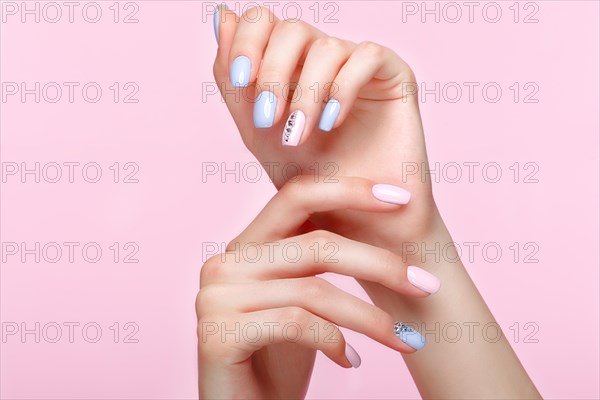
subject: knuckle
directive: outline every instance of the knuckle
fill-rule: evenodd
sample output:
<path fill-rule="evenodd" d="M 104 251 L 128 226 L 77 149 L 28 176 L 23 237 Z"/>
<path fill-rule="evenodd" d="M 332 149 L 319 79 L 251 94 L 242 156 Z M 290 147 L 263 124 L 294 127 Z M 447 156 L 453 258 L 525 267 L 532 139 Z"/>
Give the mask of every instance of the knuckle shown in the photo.
<path fill-rule="evenodd" d="M 297 323 L 301 326 L 305 326 L 309 325 L 310 321 L 310 316 L 309 312 L 299 307 L 286 307 L 288 308 L 282 309 L 281 313 L 279 317 L 282 323 L 293 322 Z"/>
<path fill-rule="evenodd" d="M 196 297 L 196 308 L 198 316 L 203 315 L 206 311 L 211 310 L 216 308 L 216 304 L 218 300 L 225 297 L 222 295 L 223 291 L 221 287 L 216 285 L 211 285 L 200 289 Z"/>
<path fill-rule="evenodd" d="M 274 29 L 273 32 L 274 35 L 280 35 L 283 37 L 298 37 L 302 38 L 306 37 L 310 34 L 308 25 L 304 22 L 299 20 L 284 19 L 277 24 Z M 288 36 L 293 35 L 295 36 Z"/>
<path fill-rule="evenodd" d="M 309 247 L 310 246 L 316 245 L 319 249 L 323 249 L 327 245 L 335 241 L 336 235 L 331 232 L 321 229 L 319 229 L 306 234 Z"/>
<path fill-rule="evenodd" d="M 268 90 L 273 91 L 273 89 L 279 92 L 279 93 L 283 93 L 285 89 L 284 78 L 284 74 L 281 68 L 280 64 L 268 62 L 262 64 L 257 79 L 257 86 L 262 90 Z"/>
<path fill-rule="evenodd" d="M 297 175 L 297 176 L 289 178 L 283 185 L 279 192 L 283 196 L 290 201 L 297 201 L 297 199 L 303 198 L 303 194 L 305 193 L 310 182 L 304 175 Z"/>
<path fill-rule="evenodd" d="M 400 284 L 402 280 L 402 275 L 399 273 L 400 257 L 393 252 L 386 249 L 382 249 L 379 256 L 378 263 L 382 269 L 381 281 L 378 283 L 385 283 L 382 281 L 386 280 L 388 283 Z"/>
<path fill-rule="evenodd" d="M 255 23 L 259 21 L 266 20 L 269 22 L 274 22 L 274 17 L 268 8 L 258 5 L 257 6 L 249 7 L 242 15 L 242 21 L 251 23 Z"/>
<path fill-rule="evenodd" d="M 304 280 L 300 287 L 299 294 L 303 300 L 316 298 L 319 299 L 323 299 L 327 292 L 328 287 L 328 283 L 324 279 L 316 277 L 311 277 Z"/>
<path fill-rule="evenodd" d="M 200 271 L 200 287 L 206 286 L 208 284 L 222 277 L 226 270 L 227 265 L 225 261 L 224 253 L 220 253 L 210 257 L 203 265 Z"/>
<path fill-rule="evenodd" d="M 358 46 L 358 50 L 366 56 L 371 57 L 380 57 L 384 55 L 386 48 L 376 43 L 369 41 L 363 41 Z"/>
<path fill-rule="evenodd" d="M 312 49 L 317 49 L 318 51 L 329 52 L 338 52 L 344 49 L 345 45 L 345 42 L 338 38 L 330 36 L 326 37 L 320 38 L 313 42 Z"/>

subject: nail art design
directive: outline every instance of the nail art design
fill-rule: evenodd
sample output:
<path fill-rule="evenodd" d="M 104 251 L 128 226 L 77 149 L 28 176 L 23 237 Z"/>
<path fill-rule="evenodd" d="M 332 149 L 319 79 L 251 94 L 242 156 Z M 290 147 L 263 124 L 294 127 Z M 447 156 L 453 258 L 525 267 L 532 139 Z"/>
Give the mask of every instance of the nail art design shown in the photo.
<path fill-rule="evenodd" d="M 274 119 L 277 102 L 277 97 L 272 92 L 266 91 L 262 91 L 259 95 L 256 100 L 253 113 L 254 124 L 256 128 L 268 128 L 272 127 Z"/>
<path fill-rule="evenodd" d="M 249 81 L 250 77 L 251 66 L 251 62 L 249 58 L 245 56 L 239 56 L 234 59 L 231 65 L 230 72 L 230 81 L 234 87 L 244 87 L 248 86 Z"/>
<path fill-rule="evenodd" d="M 282 138 L 282 145 L 287 146 L 297 146 L 301 139 L 303 132 L 305 124 L 305 115 L 301 110 L 297 110 L 292 112 L 285 124 L 283 133 Z"/>
<path fill-rule="evenodd" d="M 394 332 L 397 337 L 405 343 L 416 350 L 420 350 L 425 346 L 426 342 L 424 337 L 418 332 L 409 326 L 403 323 L 399 322 L 394 322 Z"/>
<path fill-rule="evenodd" d="M 327 132 L 332 130 L 335 123 L 340 112 L 340 103 L 336 99 L 332 99 L 327 102 L 327 104 L 324 109 L 320 119 L 319 126 L 320 129 Z"/>
<path fill-rule="evenodd" d="M 407 277 L 410 283 L 416 287 L 422 290 L 431 294 L 434 294 L 440 290 L 441 284 L 440 280 L 434 275 L 423 269 L 419 267 L 413 266 L 408 266 L 407 271 Z"/>
<path fill-rule="evenodd" d="M 410 200 L 411 196 L 410 192 L 400 187 L 392 185 L 386 184 L 377 184 L 372 187 L 372 192 L 375 197 L 379 200 L 387 203 L 403 205 L 407 204 Z"/>

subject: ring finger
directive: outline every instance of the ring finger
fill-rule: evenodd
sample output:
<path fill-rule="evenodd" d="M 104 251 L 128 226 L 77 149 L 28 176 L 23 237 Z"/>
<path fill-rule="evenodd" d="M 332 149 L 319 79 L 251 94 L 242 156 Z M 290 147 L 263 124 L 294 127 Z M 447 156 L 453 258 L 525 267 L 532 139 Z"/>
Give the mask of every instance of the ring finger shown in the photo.
<path fill-rule="evenodd" d="M 332 85 L 337 74 L 350 55 L 354 45 L 350 42 L 332 37 L 323 37 L 314 41 L 307 55 L 300 77 L 296 91 L 297 93 L 291 106 L 291 113 L 286 122 L 282 136 L 282 144 L 286 146 L 296 146 L 306 141 L 311 132 L 316 125 L 324 103 L 330 93 L 335 91 Z"/>

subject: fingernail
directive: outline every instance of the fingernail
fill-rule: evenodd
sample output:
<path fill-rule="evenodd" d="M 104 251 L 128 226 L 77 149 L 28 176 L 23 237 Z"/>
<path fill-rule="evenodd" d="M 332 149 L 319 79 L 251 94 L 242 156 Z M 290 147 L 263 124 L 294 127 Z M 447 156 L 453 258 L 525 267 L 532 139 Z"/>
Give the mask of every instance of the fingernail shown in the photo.
<path fill-rule="evenodd" d="M 331 131 L 333 127 L 340 112 L 340 105 L 338 101 L 334 99 L 330 99 L 325 107 L 321 116 L 319 124 L 319 128 L 324 131 Z"/>
<path fill-rule="evenodd" d="M 292 112 L 285 124 L 283 133 L 282 138 L 282 145 L 287 146 L 297 146 L 301 139 L 303 132 L 305 124 L 305 115 L 301 110 L 297 110 Z"/>
<path fill-rule="evenodd" d="M 358 368 L 361 364 L 361 359 L 359 355 L 356 351 L 351 345 L 346 342 L 345 353 L 346 357 L 351 364 L 353 368 Z"/>
<path fill-rule="evenodd" d="M 440 280 L 436 276 L 421 268 L 414 266 L 408 266 L 407 271 L 407 277 L 410 283 L 416 287 L 426 292 L 433 294 L 440 290 L 441 284 Z"/>
<path fill-rule="evenodd" d="M 409 326 L 403 323 L 399 322 L 394 322 L 394 332 L 397 337 L 405 343 L 411 347 L 416 350 L 420 350 L 425 346 L 426 342 L 424 337 L 418 332 Z"/>
<path fill-rule="evenodd" d="M 218 45 L 219 43 L 219 29 L 220 9 L 222 7 L 227 7 L 223 4 L 221 5 L 216 7 L 213 17 L 214 32 L 217 43 Z"/>
<path fill-rule="evenodd" d="M 276 96 L 272 92 L 266 91 L 262 91 L 259 95 L 256 100 L 253 114 L 254 124 L 256 128 L 268 128 L 272 127 L 276 108 L 277 100 Z"/>
<path fill-rule="evenodd" d="M 411 197 L 411 193 L 404 189 L 400 187 L 392 185 L 386 184 L 377 184 L 373 186 L 372 191 L 373 195 L 379 200 L 388 203 L 404 205 L 408 203 Z"/>
<path fill-rule="evenodd" d="M 230 81 L 234 87 L 244 87 L 248 86 L 251 68 L 251 62 L 249 58 L 245 56 L 238 56 L 233 62 L 230 69 Z"/>

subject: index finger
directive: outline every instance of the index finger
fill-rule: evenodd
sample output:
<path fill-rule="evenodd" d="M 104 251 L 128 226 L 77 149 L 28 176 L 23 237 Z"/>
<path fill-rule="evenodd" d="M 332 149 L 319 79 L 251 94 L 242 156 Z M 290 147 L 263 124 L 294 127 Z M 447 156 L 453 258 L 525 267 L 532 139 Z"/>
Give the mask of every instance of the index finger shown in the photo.
<path fill-rule="evenodd" d="M 245 230 L 228 245 L 226 249 L 231 249 L 234 244 L 244 244 L 250 242 L 264 242 L 280 240 L 296 234 L 298 229 L 315 213 L 337 210 L 352 210 L 376 212 L 386 212 L 397 211 L 399 206 L 408 204 L 410 199 L 410 192 L 400 187 L 387 184 L 379 184 L 367 179 L 356 177 L 337 177 L 335 182 L 315 181 L 313 175 L 305 175 L 294 178 L 298 180 L 287 182 L 257 216 Z"/>

